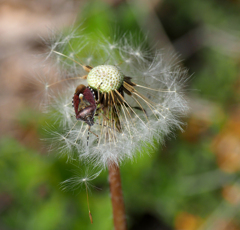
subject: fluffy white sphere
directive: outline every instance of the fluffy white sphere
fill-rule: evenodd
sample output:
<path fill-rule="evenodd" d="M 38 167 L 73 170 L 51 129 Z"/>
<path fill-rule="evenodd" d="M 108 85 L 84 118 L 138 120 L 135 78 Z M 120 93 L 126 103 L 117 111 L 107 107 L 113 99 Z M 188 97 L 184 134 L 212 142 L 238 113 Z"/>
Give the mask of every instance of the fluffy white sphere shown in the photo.
<path fill-rule="evenodd" d="M 106 38 L 93 40 L 81 31 L 76 35 L 74 31 L 66 36 L 54 38 L 47 56 L 46 60 L 51 57 L 55 60 L 54 69 L 57 69 L 56 74 L 51 74 L 51 78 L 43 79 L 42 85 L 46 96 L 46 100 L 56 113 L 54 128 L 49 132 L 52 136 L 52 147 L 56 147 L 61 154 L 66 154 L 72 160 L 83 160 L 96 166 L 101 165 L 105 167 L 111 161 L 117 164 L 129 159 L 133 159 L 137 153 L 141 152 L 144 146 L 153 146 L 158 142 L 163 142 L 165 136 L 172 134 L 177 129 L 182 130 L 183 122 L 181 118 L 186 114 L 188 107 L 185 99 L 184 88 L 188 78 L 187 70 L 172 59 L 163 55 L 161 51 L 148 50 L 143 43 L 136 45 L 137 36 L 128 33 L 118 38 L 114 35 L 111 41 Z M 70 104 L 76 88 L 79 84 L 88 85 L 103 94 L 93 124 L 89 133 L 89 128 L 87 124 L 76 119 L 74 110 Z M 87 66 L 92 66 L 91 72 L 86 73 Z M 76 43 L 79 48 L 74 50 Z M 57 87 L 58 83 L 62 87 Z"/>

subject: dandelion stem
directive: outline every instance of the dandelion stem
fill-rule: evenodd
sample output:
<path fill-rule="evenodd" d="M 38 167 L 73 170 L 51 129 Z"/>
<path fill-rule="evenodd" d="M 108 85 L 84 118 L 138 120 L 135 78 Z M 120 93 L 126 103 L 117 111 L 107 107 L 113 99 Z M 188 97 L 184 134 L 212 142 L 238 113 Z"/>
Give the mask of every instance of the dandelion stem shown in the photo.
<path fill-rule="evenodd" d="M 115 230 L 126 230 L 127 228 L 125 213 L 124 203 L 122 191 L 121 184 L 120 170 L 118 165 L 115 164 L 117 163 L 111 162 L 108 163 L 109 176 L 109 180 L 111 197 L 113 213 L 113 217 Z"/>

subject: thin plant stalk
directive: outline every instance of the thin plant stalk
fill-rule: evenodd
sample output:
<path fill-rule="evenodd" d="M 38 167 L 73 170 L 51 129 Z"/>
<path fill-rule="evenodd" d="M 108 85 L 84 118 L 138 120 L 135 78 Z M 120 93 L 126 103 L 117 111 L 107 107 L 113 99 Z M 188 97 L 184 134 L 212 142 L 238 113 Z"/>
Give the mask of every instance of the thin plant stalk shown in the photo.
<path fill-rule="evenodd" d="M 121 185 L 120 169 L 118 165 L 117 164 L 113 162 L 109 162 L 108 164 L 109 176 L 109 180 L 111 197 L 113 213 L 113 218 L 115 230 L 127 230 L 126 218 L 125 211 L 124 203 Z"/>

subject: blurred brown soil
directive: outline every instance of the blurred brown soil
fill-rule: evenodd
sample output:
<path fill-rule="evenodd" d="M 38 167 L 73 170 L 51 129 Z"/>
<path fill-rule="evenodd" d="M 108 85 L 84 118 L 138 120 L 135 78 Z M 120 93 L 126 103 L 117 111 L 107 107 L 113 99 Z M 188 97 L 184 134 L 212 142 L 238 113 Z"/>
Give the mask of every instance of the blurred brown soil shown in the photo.
<path fill-rule="evenodd" d="M 29 77 L 33 72 L 37 73 L 40 67 L 36 57 L 41 53 L 44 48 L 41 38 L 47 38 L 51 32 L 51 29 L 58 30 L 66 26 L 72 25 L 76 19 L 81 1 L 67 0 L 45 0 L 41 1 L 13 0 L 8 0 L 0 3 L 0 77 L 1 81 L 0 88 L 0 106 L 1 110 L 0 115 L 0 136 L 13 136 L 21 141 L 38 145 L 36 140 L 38 137 L 35 126 L 30 125 L 25 128 L 18 124 L 18 115 L 21 110 L 31 105 L 31 98 L 30 94 L 22 94 L 23 90 L 26 86 L 31 81 Z"/>
<path fill-rule="evenodd" d="M 217 155 L 216 156 L 217 163 L 220 169 L 228 173 L 232 173 L 239 172 L 240 168 L 240 108 L 235 108 L 231 113 L 228 119 L 228 120 L 222 129 L 217 136 L 213 139 L 212 146 L 213 153 Z"/>

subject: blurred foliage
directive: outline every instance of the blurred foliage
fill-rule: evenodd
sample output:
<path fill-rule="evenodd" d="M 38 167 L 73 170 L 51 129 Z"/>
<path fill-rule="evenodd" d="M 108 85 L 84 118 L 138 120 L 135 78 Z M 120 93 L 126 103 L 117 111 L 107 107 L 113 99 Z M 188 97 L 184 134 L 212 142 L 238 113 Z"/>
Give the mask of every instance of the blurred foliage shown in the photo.
<path fill-rule="evenodd" d="M 200 108 L 191 114 L 186 120 L 188 126 L 185 133 L 178 133 L 176 139 L 167 140 L 164 146 L 159 146 L 158 150 L 154 151 L 149 148 L 133 162 L 127 162 L 121 167 L 123 188 L 129 229 L 173 229 L 189 230 L 240 229 L 240 213 L 239 162 L 240 137 L 239 86 L 240 78 L 239 57 L 227 55 L 218 49 L 204 46 L 185 60 L 185 64 L 194 74 L 189 83 L 189 94 L 193 99 L 193 103 L 200 103 Z M 24 108 L 19 113 L 16 121 L 22 132 L 23 137 L 18 138 L 8 137 L 2 138 L 0 142 L 0 229 L 42 229 L 46 230 L 61 229 L 87 229 L 109 230 L 113 228 L 109 191 L 107 177 L 107 171 L 102 172 L 100 176 L 94 180 L 90 195 L 90 206 L 94 222 L 91 226 L 88 216 L 87 203 L 85 187 L 74 192 L 70 191 L 65 192 L 61 190 L 59 184 L 74 175 L 75 165 L 66 162 L 66 157 L 58 158 L 57 152 L 48 153 L 47 148 L 37 140 L 46 136 L 43 131 L 50 119 L 29 108 Z M 163 2 L 156 6 L 157 13 L 169 38 L 172 42 L 197 27 L 202 25 L 219 27 L 224 30 L 239 30 L 240 17 L 239 13 L 240 5 L 239 1 L 220 1 L 212 0 L 196 1 L 171 0 Z M 119 34 L 123 33 L 127 30 L 143 34 L 130 4 L 123 2 L 113 6 L 103 1 L 91 1 L 82 6 L 78 23 L 83 23 L 87 32 L 98 32 L 110 37 L 116 29 Z M 77 164 L 83 174 L 86 166 Z"/>

